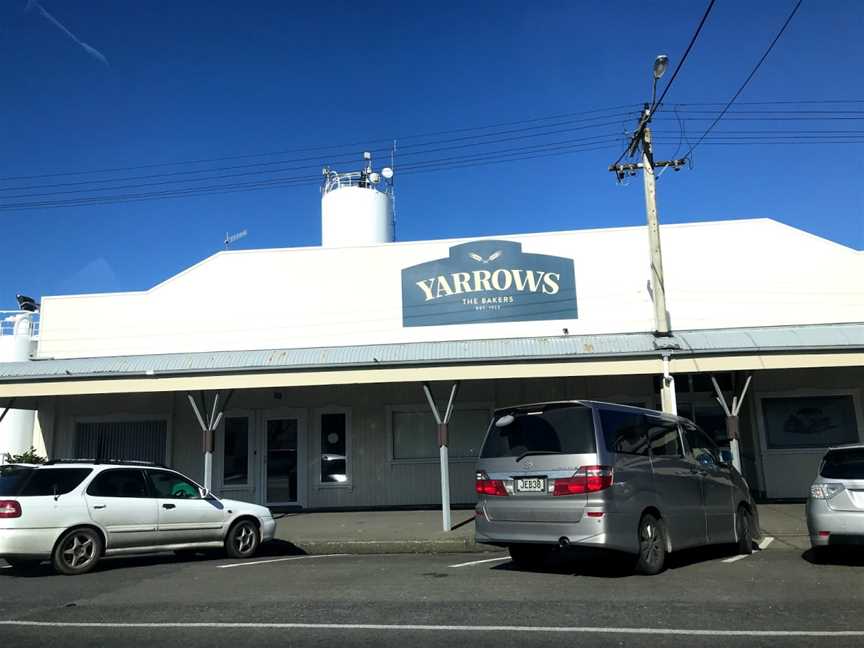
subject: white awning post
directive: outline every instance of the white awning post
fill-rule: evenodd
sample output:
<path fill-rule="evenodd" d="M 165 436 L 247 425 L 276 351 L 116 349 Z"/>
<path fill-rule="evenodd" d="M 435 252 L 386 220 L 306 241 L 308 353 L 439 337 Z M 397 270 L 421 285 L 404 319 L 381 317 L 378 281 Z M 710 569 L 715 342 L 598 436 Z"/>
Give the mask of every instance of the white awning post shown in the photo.
<path fill-rule="evenodd" d="M 216 391 L 209 419 L 206 424 L 202 415 L 202 410 L 206 411 L 207 407 L 206 398 L 204 392 L 200 393 L 202 403 L 200 409 L 192 394 L 186 394 L 201 428 L 203 436 L 204 464 L 204 488 L 212 492 L 213 482 L 213 455 L 215 447 L 215 431 L 221 422 L 224 412 L 233 393 L 232 389 L 225 399 L 220 411 L 219 407 L 220 393 Z"/>
<path fill-rule="evenodd" d="M 423 389 L 437 424 L 441 483 L 442 509 L 442 526 L 444 531 L 450 531 L 452 527 L 450 504 L 449 477 L 449 450 L 448 427 L 452 414 L 459 383 L 453 384 L 444 417 L 442 418 L 436 405 L 428 382 L 423 384 Z"/>
<path fill-rule="evenodd" d="M 678 415 L 677 406 L 677 400 L 674 376 L 670 372 L 670 357 L 668 353 L 662 355 L 663 367 L 663 375 L 661 381 L 661 408 L 663 412 L 675 415 Z"/>
<path fill-rule="evenodd" d="M 738 416 L 751 381 L 752 376 L 748 376 L 740 396 L 733 396 L 732 407 L 730 408 L 714 376 L 712 376 L 711 380 L 717 394 L 716 399 L 721 406 L 726 416 L 726 425 L 733 465 L 740 473 L 742 469 L 739 439 L 740 435 L 739 428 L 739 420 Z"/>

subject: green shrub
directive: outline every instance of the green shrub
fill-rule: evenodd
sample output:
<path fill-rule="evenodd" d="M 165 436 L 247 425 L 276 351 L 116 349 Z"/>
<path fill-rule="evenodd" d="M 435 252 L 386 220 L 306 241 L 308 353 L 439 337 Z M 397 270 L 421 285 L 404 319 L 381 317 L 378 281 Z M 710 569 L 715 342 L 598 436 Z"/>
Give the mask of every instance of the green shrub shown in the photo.
<path fill-rule="evenodd" d="M 4 458 L 6 463 L 42 464 L 47 461 L 47 459 L 39 455 L 34 447 L 31 448 L 20 454 L 16 454 L 6 453 Z"/>

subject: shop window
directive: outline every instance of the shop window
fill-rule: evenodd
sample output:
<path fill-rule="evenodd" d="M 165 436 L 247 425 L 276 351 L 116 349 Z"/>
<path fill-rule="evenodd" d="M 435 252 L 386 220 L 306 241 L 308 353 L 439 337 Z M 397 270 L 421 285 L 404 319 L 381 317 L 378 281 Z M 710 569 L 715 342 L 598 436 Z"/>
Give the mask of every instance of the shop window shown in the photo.
<path fill-rule="evenodd" d="M 397 460 L 431 460 L 439 458 L 439 448 L 437 440 L 437 425 L 430 410 L 412 410 L 410 411 L 392 411 L 392 420 L 393 458 Z M 476 458 L 479 454 L 490 419 L 490 409 L 458 409 L 453 412 L 448 431 L 449 441 L 448 449 L 450 458 Z"/>
<path fill-rule="evenodd" d="M 819 448 L 840 444 L 859 442 L 859 437 L 854 400 L 851 395 L 832 395 L 827 396 L 793 397 L 775 397 L 763 398 L 761 402 L 768 449 Z"/>
<path fill-rule="evenodd" d="M 225 418 L 224 435 L 223 466 L 223 487 L 247 486 L 249 477 L 249 432 L 250 422 L 248 416 L 230 417 Z"/>
<path fill-rule="evenodd" d="M 320 446 L 321 450 L 320 463 L 320 483 L 325 484 L 345 484 L 349 482 L 348 459 L 348 417 L 346 412 L 328 412 L 320 414 Z"/>
<path fill-rule="evenodd" d="M 612 452 L 625 454 L 648 455 L 648 441 L 645 415 L 621 411 L 600 409 L 600 415 L 601 425 L 607 449 Z"/>
<path fill-rule="evenodd" d="M 167 420 L 142 420 L 133 421 L 78 422 L 76 425 L 74 458 L 129 461 L 130 460 L 163 463 L 166 459 L 167 435 Z"/>

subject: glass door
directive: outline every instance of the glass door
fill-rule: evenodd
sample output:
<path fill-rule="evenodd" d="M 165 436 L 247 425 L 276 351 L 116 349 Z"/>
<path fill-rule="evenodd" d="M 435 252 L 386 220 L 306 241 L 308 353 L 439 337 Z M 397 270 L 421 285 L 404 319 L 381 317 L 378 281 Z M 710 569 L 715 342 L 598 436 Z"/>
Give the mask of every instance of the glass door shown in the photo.
<path fill-rule="evenodd" d="M 302 446 L 302 419 L 298 416 L 275 416 L 265 418 L 264 424 L 265 436 L 264 469 L 263 473 L 265 502 L 269 505 L 278 504 L 297 504 L 301 501 L 300 490 L 303 483 L 301 450 Z"/>

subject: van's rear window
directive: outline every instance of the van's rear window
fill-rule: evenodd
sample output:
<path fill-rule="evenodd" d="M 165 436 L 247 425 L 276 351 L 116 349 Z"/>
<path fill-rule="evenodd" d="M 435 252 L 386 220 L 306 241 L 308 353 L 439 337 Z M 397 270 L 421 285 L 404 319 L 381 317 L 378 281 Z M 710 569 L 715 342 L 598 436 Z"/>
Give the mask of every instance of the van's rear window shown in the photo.
<path fill-rule="evenodd" d="M 551 408 L 536 412 L 523 412 L 499 413 L 493 421 L 480 454 L 480 458 L 517 457 L 527 452 L 544 452 L 568 454 L 596 453 L 592 409 L 580 406 Z"/>
<path fill-rule="evenodd" d="M 825 457 L 820 472 L 821 477 L 837 479 L 856 479 L 864 480 L 864 448 L 852 448 L 848 449 L 841 449 L 829 451 Z"/>

